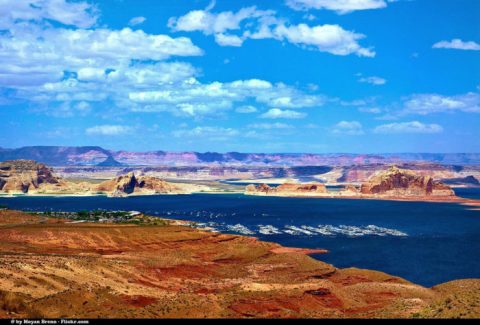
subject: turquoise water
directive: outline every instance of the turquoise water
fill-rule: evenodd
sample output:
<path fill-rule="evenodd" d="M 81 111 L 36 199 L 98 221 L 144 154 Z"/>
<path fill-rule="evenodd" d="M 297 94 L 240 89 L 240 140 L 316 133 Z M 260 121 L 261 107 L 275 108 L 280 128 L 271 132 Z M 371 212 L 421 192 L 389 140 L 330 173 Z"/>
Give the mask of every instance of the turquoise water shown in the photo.
<path fill-rule="evenodd" d="M 137 210 L 153 215 L 196 221 L 219 231 L 255 236 L 263 240 L 276 242 L 286 246 L 297 247 L 324 248 L 330 250 L 329 254 L 312 256 L 339 267 L 355 267 L 379 270 L 402 277 L 425 286 L 430 286 L 459 278 L 480 278 L 480 212 L 458 204 L 335 199 L 311 199 L 245 196 L 236 194 L 222 195 L 196 194 L 192 195 L 144 196 L 123 198 L 91 197 L 30 197 L 0 198 L 0 203 L 15 209 L 42 211 L 48 210 L 65 211 L 76 211 L 86 209 Z M 480 197 L 478 189 L 462 189 L 462 196 Z"/>

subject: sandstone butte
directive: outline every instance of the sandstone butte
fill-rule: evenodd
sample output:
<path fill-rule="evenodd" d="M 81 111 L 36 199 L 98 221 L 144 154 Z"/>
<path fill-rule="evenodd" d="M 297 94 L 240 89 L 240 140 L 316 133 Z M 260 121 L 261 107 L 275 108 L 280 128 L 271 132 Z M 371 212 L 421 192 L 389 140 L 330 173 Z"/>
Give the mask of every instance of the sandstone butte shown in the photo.
<path fill-rule="evenodd" d="M 202 190 L 203 186 L 191 184 L 176 184 L 170 183 L 158 178 L 147 176 L 136 176 L 132 172 L 98 184 L 83 182 L 74 182 L 63 179 L 54 175 L 51 169 L 45 165 L 31 160 L 14 160 L 0 163 L 0 193 L 13 194 L 35 194 L 39 195 L 46 194 L 60 194 L 83 195 L 106 194 L 110 196 L 142 195 L 155 194 L 180 194 L 189 193 Z"/>
<path fill-rule="evenodd" d="M 143 217 L 143 223 L 139 225 L 130 224 L 70 223 L 66 220 L 56 219 L 3 209 L 0 213 L 0 318 L 176 318 L 180 317 L 197 318 L 211 317 L 234 318 L 244 317 L 307 318 L 349 318 L 480 317 L 480 280 L 459 280 L 426 288 L 384 273 L 353 268 L 341 269 L 304 255 L 310 251 L 284 248 L 277 244 L 260 241 L 254 238 L 208 232 L 184 226 L 168 219 L 158 226 L 158 218 Z"/>
<path fill-rule="evenodd" d="M 438 181 L 435 181 L 431 176 L 420 176 L 411 171 L 397 168 L 398 167 L 392 167 L 386 171 L 373 176 L 366 182 L 362 184 L 360 192 L 361 194 L 372 195 L 405 196 L 454 196 L 455 194 L 453 190 L 448 186 Z"/>

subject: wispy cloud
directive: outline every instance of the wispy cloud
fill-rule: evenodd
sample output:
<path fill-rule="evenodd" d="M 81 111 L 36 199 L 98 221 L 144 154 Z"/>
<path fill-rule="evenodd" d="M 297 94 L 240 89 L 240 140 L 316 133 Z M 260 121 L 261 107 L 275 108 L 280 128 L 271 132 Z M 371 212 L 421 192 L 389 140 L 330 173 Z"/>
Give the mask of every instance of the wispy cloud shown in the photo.
<path fill-rule="evenodd" d="M 74 2 L 62 0 L 24 0 L 20 1 L 16 0 L 2 0 L 0 8 L 0 29 L 10 29 L 17 23 L 24 23 L 30 21 L 39 22 L 51 20 L 64 25 L 73 26 L 83 28 L 88 28 L 93 26 L 97 23 L 98 15 L 97 8 L 93 5 L 85 1 Z"/>
<path fill-rule="evenodd" d="M 457 111 L 475 113 L 480 113 L 480 94 L 471 92 L 466 94 L 452 96 L 448 96 L 436 94 L 417 94 L 407 97 L 403 105 L 402 114 L 416 114 L 425 115 L 433 113 L 455 112 Z"/>
<path fill-rule="evenodd" d="M 128 24 L 130 26 L 136 26 L 142 24 L 146 21 L 146 18 L 142 16 L 138 16 L 131 19 L 130 20 Z"/>
<path fill-rule="evenodd" d="M 199 126 L 192 129 L 187 129 L 174 131 L 173 134 L 175 137 L 180 138 L 186 137 L 189 138 L 207 138 L 210 140 L 214 140 L 218 141 L 233 137 L 239 136 L 239 131 L 235 129 L 231 128 L 216 127 L 206 126 Z"/>
<path fill-rule="evenodd" d="M 433 45 L 433 48 L 438 49 L 450 49 L 465 50 L 480 51 L 480 44 L 477 43 L 473 41 L 463 41 L 460 39 L 454 39 L 450 41 L 441 41 Z"/>
<path fill-rule="evenodd" d="M 236 108 L 235 111 L 238 113 L 246 114 L 250 113 L 254 113 L 258 111 L 256 107 L 249 105 L 244 105 L 246 106 L 241 106 Z"/>
<path fill-rule="evenodd" d="M 293 126 L 288 124 L 282 123 L 256 123 L 248 125 L 249 128 L 260 129 L 270 130 L 271 129 L 291 129 L 294 127 Z"/>
<path fill-rule="evenodd" d="M 362 135 L 366 132 L 364 132 L 363 127 L 361 123 L 357 121 L 340 121 L 340 122 L 333 126 L 332 130 L 331 130 L 333 134 L 340 135 L 352 135 L 350 136 L 358 135 Z"/>
<path fill-rule="evenodd" d="M 380 108 L 376 107 L 361 107 L 358 109 L 360 112 L 374 114 L 378 114 L 382 112 L 382 110 Z"/>
<path fill-rule="evenodd" d="M 387 80 L 383 78 L 375 76 L 372 76 L 368 77 L 360 77 L 358 80 L 359 82 L 364 83 L 368 83 L 374 85 L 382 85 L 386 84 Z"/>
<path fill-rule="evenodd" d="M 409 122 L 405 122 L 386 124 L 378 126 L 374 129 L 374 133 L 387 134 L 400 134 L 405 133 L 432 134 L 439 133 L 443 132 L 443 128 L 437 124 L 425 124 L 418 121 L 413 121 Z"/>
<path fill-rule="evenodd" d="M 387 7 L 387 3 L 395 1 L 396 0 L 285 0 L 288 6 L 295 10 L 307 10 L 311 9 L 322 10 L 320 9 L 336 11 L 339 14 L 344 14 L 360 10 L 381 9 Z"/>
<path fill-rule="evenodd" d="M 88 135 L 97 135 L 114 136 L 127 134 L 132 132 L 133 128 L 128 126 L 120 125 L 98 125 L 86 129 L 85 132 Z"/>

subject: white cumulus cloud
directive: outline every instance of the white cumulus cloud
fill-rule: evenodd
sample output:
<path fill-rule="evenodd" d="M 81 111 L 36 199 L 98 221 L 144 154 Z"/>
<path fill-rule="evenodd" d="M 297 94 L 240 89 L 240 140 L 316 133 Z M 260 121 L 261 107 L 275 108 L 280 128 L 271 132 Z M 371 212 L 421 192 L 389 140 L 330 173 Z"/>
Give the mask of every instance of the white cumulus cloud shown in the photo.
<path fill-rule="evenodd" d="M 95 7 L 81 1 L 49 0 L 28 0 L 24 2 L 37 4 L 30 11 L 20 12 L 24 5 L 17 1 L 0 0 L 8 5 L 0 7 L 1 17 L 11 17 L 8 30 L 0 32 L 0 90 L 8 93 L 9 99 L 23 101 L 34 106 L 36 111 L 61 116 L 73 116 L 103 109 L 97 103 L 107 103 L 111 107 L 128 112 L 168 112 L 175 115 L 197 118 L 205 116 L 218 117 L 233 109 L 241 113 L 252 113 L 258 111 L 254 106 L 274 107 L 280 110 L 323 106 L 327 99 L 315 89 L 302 90 L 297 87 L 254 78 L 227 82 L 215 81 L 205 83 L 198 79 L 201 71 L 189 63 L 177 61 L 179 57 L 201 56 L 204 52 L 187 37 L 173 37 L 162 34 L 153 34 L 131 28 L 111 29 L 104 25 L 100 28 L 95 25 L 97 12 Z M 202 32 L 211 33 L 220 41 L 231 46 L 254 35 L 232 34 L 238 24 L 240 32 L 245 23 L 265 26 L 270 29 L 275 20 L 272 11 L 262 11 L 252 7 L 229 14 L 214 14 L 212 5 L 206 9 L 207 25 L 213 23 L 211 27 L 199 28 Z M 91 22 L 66 26 L 51 23 L 52 18 L 47 18 L 46 7 L 56 5 L 72 10 L 71 14 L 88 15 Z M 286 110 L 283 114 L 299 118 L 305 114 Z M 179 28 L 185 28 L 187 21 L 179 18 L 174 24 Z M 0 98 L 0 106 L 8 102 Z"/>
<path fill-rule="evenodd" d="M 365 35 L 345 30 L 340 25 L 320 25 L 311 27 L 305 24 L 287 26 L 282 24 L 276 27 L 274 31 L 274 35 L 281 40 L 285 39 L 294 44 L 337 55 L 343 55 L 355 54 L 359 56 L 370 57 L 374 57 L 375 53 L 373 50 L 361 47 L 358 43 L 358 40 L 365 38 Z"/>
<path fill-rule="evenodd" d="M 45 29 L 32 26 L 27 29 L 13 30 L 9 33 L 0 34 L 0 45 L 2 49 L 0 56 L 3 64 L 0 68 L 0 85 L 15 86 L 42 84 L 63 79 L 65 71 L 77 72 L 83 68 L 81 74 L 87 78 L 98 77 L 103 74 L 100 70 L 124 68 L 129 66 L 132 60 L 150 60 L 157 61 L 167 59 L 172 56 L 193 56 L 202 55 L 202 50 L 195 46 L 190 39 L 183 37 L 175 38 L 165 35 L 150 35 L 140 30 L 134 31 L 128 28 L 120 30 L 98 29 L 93 30 L 52 28 Z M 143 51 L 138 51 L 139 47 Z"/>
<path fill-rule="evenodd" d="M 284 19 L 277 18 L 274 11 L 268 10 L 259 10 L 255 7 L 247 7 L 235 12 L 229 11 L 214 13 L 209 10 L 194 10 L 180 17 L 171 17 L 167 25 L 174 31 L 184 31 L 189 32 L 198 31 L 208 35 L 214 35 L 216 42 L 222 46 L 232 46 L 239 47 L 248 39 L 258 40 L 263 39 L 274 39 L 280 41 L 285 41 L 307 49 L 330 53 L 336 55 L 345 55 L 354 54 L 364 57 L 375 57 L 375 52 L 370 48 L 364 48 L 359 43 L 366 35 L 343 29 L 341 26 L 328 24 L 322 25 L 310 26 L 306 24 L 287 24 Z"/>
<path fill-rule="evenodd" d="M 227 11 L 218 13 L 213 13 L 208 10 L 194 10 L 189 12 L 185 15 L 178 18 L 176 17 L 171 17 L 167 25 L 175 31 L 188 31 L 186 32 L 199 31 L 207 35 L 225 33 L 226 31 L 237 30 L 241 29 L 241 23 L 245 21 L 266 16 L 270 16 L 275 12 L 271 11 L 256 10 L 258 9 L 254 7 L 241 8 L 238 12 Z"/>

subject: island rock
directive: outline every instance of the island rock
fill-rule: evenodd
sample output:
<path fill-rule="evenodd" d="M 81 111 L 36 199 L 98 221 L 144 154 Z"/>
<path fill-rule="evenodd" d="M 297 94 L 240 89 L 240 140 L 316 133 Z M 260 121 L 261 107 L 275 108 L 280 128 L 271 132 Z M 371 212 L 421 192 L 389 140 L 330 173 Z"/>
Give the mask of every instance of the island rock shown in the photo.
<path fill-rule="evenodd" d="M 290 183 L 286 183 L 280 185 L 276 187 L 271 187 L 266 184 L 261 184 L 257 186 L 251 184 L 247 186 L 245 190 L 246 194 L 259 195 L 268 195 L 266 194 L 281 196 L 311 195 L 326 194 L 327 190 L 324 184 L 320 183 L 296 184 Z"/>
<path fill-rule="evenodd" d="M 379 173 L 373 176 L 366 182 L 361 185 L 361 194 L 368 195 L 401 196 L 453 196 L 455 195 L 452 189 L 448 186 L 438 181 L 435 181 L 431 176 L 423 176 L 417 175 L 413 172 L 408 170 L 400 169 L 396 167 L 390 167 L 387 171 Z"/>

